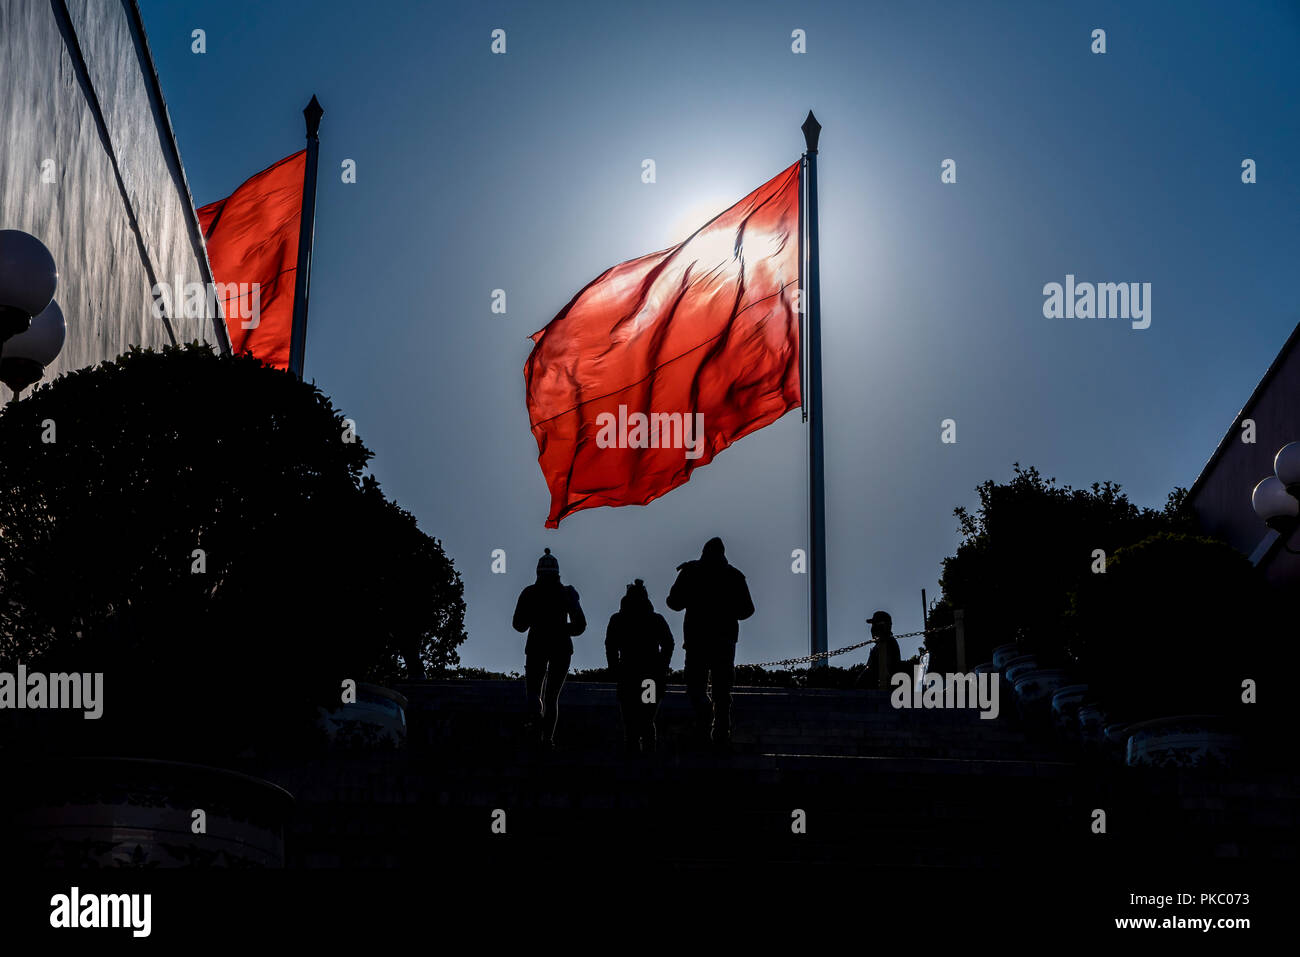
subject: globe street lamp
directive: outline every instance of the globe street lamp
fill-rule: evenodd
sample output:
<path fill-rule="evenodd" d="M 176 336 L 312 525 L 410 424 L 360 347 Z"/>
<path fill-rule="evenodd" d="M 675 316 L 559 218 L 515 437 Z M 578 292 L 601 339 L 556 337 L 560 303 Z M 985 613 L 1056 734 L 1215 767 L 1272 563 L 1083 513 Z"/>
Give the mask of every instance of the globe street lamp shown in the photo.
<path fill-rule="evenodd" d="M 48 249 L 35 237 L 19 230 L 0 230 L 0 347 L 13 336 L 25 332 L 30 326 L 33 317 L 39 315 L 51 302 L 57 287 L 58 274 L 55 263 Z"/>
<path fill-rule="evenodd" d="M 1292 442 L 1281 448 L 1274 459 L 1275 474 L 1290 495 L 1300 500 L 1300 442 Z"/>
<path fill-rule="evenodd" d="M 1267 526 L 1278 534 L 1286 551 L 1293 554 L 1300 554 L 1287 545 L 1287 541 L 1300 523 L 1300 442 L 1291 442 L 1281 448 L 1275 456 L 1274 464 L 1275 474 L 1265 478 L 1256 485 L 1252 493 L 1252 508 Z"/>
<path fill-rule="evenodd" d="M 32 320 L 27 330 L 12 337 L 0 349 L 0 379 L 17 394 L 40 379 L 45 374 L 45 369 L 60 352 L 66 338 L 66 326 L 63 314 L 57 302 L 52 301 L 45 309 Z"/>

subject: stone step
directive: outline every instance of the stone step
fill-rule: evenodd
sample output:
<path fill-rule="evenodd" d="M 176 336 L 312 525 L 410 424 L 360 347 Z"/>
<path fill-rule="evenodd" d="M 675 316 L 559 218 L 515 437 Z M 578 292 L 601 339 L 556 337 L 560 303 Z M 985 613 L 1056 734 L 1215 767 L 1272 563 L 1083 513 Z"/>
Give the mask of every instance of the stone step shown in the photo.
<path fill-rule="evenodd" d="M 246 769 L 281 785 L 297 796 L 286 846 L 292 863 L 310 866 L 465 866 L 470 862 L 517 866 L 531 859 L 649 860 L 687 867 L 742 863 L 810 863 L 937 868 L 1015 868 L 1050 875 L 1086 865 L 1123 873 L 1145 860 L 1195 861 L 1295 851 L 1293 781 L 1241 780 L 1227 774 L 1142 775 L 1114 766 L 1081 765 L 1027 739 L 1003 698 L 1003 718 L 982 721 L 974 712 L 895 710 L 882 692 L 826 689 L 737 689 L 735 751 L 727 756 L 692 750 L 687 742 L 692 713 L 681 686 L 669 686 L 659 714 L 661 750 L 653 755 L 626 755 L 613 685 L 571 681 L 563 691 L 556 751 L 544 753 L 523 745 L 524 689 L 521 681 L 428 682 L 400 686 L 408 701 L 409 747 L 392 751 L 342 751 L 310 759 L 288 759 Z M 1108 811 L 1108 837 L 1092 834 L 1090 816 L 1096 807 Z M 507 834 L 493 834 L 489 825 L 495 810 L 506 812 Z M 806 834 L 790 830 L 795 809 L 807 814 Z"/>
<path fill-rule="evenodd" d="M 643 848 L 659 860 L 852 859 L 868 846 L 885 859 L 908 865 L 1001 863 L 1013 849 L 981 846 L 979 834 L 1025 831 L 1068 843 L 1083 813 L 1070 766 L 1007 762 L 774 755 L 615 760 L 572 749 L 543 757 L 525 752 L 481 756 L 477 763 L 429 764 L 408 753 L 335 760 L 331 769 L 308 765 L 276 780 L 298 796 L 291 847 L 300 858 L 320 863 L 334 853 L 342 864 L 400 864 L 428 853 L 475 855 L 495 850 L 489 826 L 493 809 L 505 809 L 511 840 L 538 852 L 548 846 Z M 794 836 L 789 828 L 795 808 L 808 814 L 809 833 Z"/>
<path fill-rule="evenodd" d="M 761 752 L 794 752 L 851 755 L 866 754 L 972 758 L 1012 755 L 1022 758 L 1052 758 L 1052 752 L 1028 741 L 1012 721 L 981 719 L 975 710 L 893 709 L 887 692 L 823 689 L 741 688 L 733 694 L 734 741 L 738 747 Z M 528 706 L 522 681 L 479 681 L 475 682 L 428 682 L 400 687 L 410 701 L 408 719 L 414 744 L 431 748 L 476 747 L 518 739 Z M 561 698 L 556 738 L 576 745 L 618 747 L 622 739 L 622 725 L 613 684 L 569 681 Z M 667 686 L 656 723 L 662 740 L 689 736 L 694 715 L 682 685 Z"/>

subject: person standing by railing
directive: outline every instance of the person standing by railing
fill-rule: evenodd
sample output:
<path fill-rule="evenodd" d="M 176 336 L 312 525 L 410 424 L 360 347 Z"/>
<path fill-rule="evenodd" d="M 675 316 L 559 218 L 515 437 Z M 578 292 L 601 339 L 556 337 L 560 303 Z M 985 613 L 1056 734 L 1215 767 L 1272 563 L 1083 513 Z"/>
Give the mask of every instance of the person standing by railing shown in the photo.
<path fill-rule="evenodd" d="M 892 634 L 892 617 L 884 611 L 876 611 L 871 618 L 865 619 L 870 626 L 871 636 L 876 642 L 869 655 L 865 673 L 868 677 L 869 687 L 875 687 L 879 690 L 887 691 L 891 689 L 893 675 L 901 670 L 901 652 L 897 641 Z"/>

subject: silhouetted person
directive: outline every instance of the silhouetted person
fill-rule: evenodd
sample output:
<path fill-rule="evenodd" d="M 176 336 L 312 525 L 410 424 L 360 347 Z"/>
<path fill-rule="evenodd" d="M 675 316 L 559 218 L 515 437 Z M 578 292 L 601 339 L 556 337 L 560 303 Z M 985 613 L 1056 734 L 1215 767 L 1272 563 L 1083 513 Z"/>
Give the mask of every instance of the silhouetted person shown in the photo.
<path fill-rule="evenodd" d="M 582 634 L 586 627 L 586 619 L 581 608 L 577 591 L 561 582 L 557 560 L 547 547 L 538 562 L 536 581 L 521 591 L 513 617 L 513 628 L 520 632 L 528 631 L 525 677 L 531 720 L 537 723 L 542 747 L 552 748 L 558 710 L 558 701 L 573 654 L 572 637 Z"/>
<path fill-rule="evenodd" d="M 674 644 L 671 631 L 665 619 L 654 610 L 643 581 L 639 579 L 628 586 L 618 611 L 610 619 L 605 643 L 608 666 L 617 683 L 619 701 L 623 719 L 627 749 L 633 752 L 653 752 L 656 747 L 656 732 L 654 721 L 665 686 Z M 654 683 L 647 689 L 646 681 Z"/>
<path fill-rule="evenodd" d="M 705 738 L 712 716 L 712 738 L 715 744 L 724 747 L 729 744 L 731 731 L 730 704 L 739 621 L 749 618 L 755 611 L 744 575 L 726 561 L 723 541 L 715 536 L 704 545 L 701 558 L 678 566 L 679 573 L 666 602 L 671 610 L 685 610 L 683 633 L 687 690 L 695 711 L 697 734 Z M 708 693 L 710 677 L 712 681 L 713 700 L 711 705 Z"/>
<path fill-rule="evenodd" d="M 892 618 L 887 612 L 877 611 L 867 621 L 871 626 L 870 631 L 872 638 L 877 639 L 870 653 L 865 671 L 868 687 L 875 687 L 881 690 L 890 690 L 893 675 L 901 670 L 901 652 L 897 641 L 892 635 Z"/>

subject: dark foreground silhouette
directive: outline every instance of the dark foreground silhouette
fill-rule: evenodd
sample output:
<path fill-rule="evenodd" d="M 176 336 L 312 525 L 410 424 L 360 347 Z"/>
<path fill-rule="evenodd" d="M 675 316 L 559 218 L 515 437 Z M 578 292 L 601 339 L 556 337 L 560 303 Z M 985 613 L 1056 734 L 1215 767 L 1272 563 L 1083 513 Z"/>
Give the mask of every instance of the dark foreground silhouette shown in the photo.
<path fill-rule="evenodd" d="M 712 740 L 717 745 L 728 746 L 731 735 L 731 692 L 734 678 L 735 654 L 739 631 L 738 622 L 749 618 L 755 611 L 744 575 L 726 561 L 724 543 L 716 537 L 706 542 L 699 560 L 689 561 L 678 566 L 678 576 L 665 602 L 671 610 L 685 611 L 683 634 L 687 691 L 696 713 L 696 735 L 703 740 L 709 735 L 710 719 Z M 713 698 L 711 703 L 707 690 L 711 679 Z"/>
<path fill-rule="evenodd" d="M 619 701 L 624 725 L 627 749 L 632 752 L 653 752 L 656 748 L 655 718 L 664 689 L 674 646 L 671 630 L 663 617 L 655 612 L 643 581 L 639 579 L 628 586 L 618 611 L 611 617 L 607 628 L 606 649 L 608 666 L 617 683 Z"/>
<path fill-rule="evenodd" d="M 870 626 L 870 633 L 875 642 L 870 653 L 865 669 L 859 678 L 865 677 L 866 685 L 884 691 L 890 690 L 893 676 L 903 670 L 901 663 L 901 652 L 897 641 L 892 634 L 892 618 L 887 612 L 877 611 L 867 621 Z"/>
<path fill-rule="evenodd" d="M 573 654 L 572 638 L 585 632 L 586 622 L 577 591 L 561 582 L 557 560 L 547 548 L 538 562 L 536 581 L 521 591 L 513 617 L 513 627 L 520 632 L 527 631 L 525 680 L 531 715 L 537 726 L 540 744 L 551 748 L 558 714 L 558 701 Z"/>

